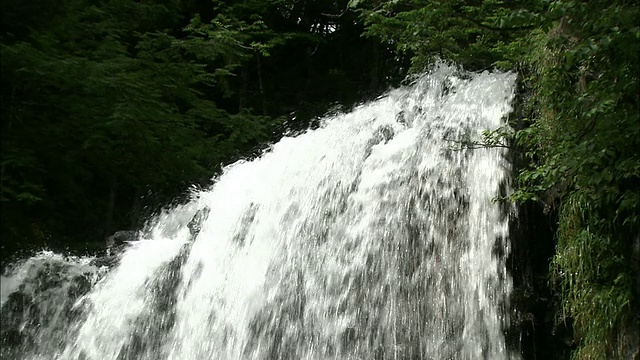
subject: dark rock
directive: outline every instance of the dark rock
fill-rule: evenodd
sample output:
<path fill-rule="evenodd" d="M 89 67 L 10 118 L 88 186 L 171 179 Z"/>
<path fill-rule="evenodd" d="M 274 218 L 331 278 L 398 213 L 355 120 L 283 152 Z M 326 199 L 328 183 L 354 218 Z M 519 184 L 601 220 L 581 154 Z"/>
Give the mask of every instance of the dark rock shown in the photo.
<path fill-rule="evenodd" d="M 396 122 L 397 122 L 405 126 L 409 125 L 408 124 L 408 121 L 405 114 L 404 109 L 397 114 L 396 115 Z"/>
<path fill-rule="evenodd" d="M 245 245 L 245 241 L 255 217 L 258 207 L 258 206 L 252 203 L 247 210 L 243 215 L 241 221 L 241 225 L 239 231 L 233 236 L 232 240 L 241 246 Z"/>
<path fill-rule="evenodd" d="M 375 131 L 371 139 L 367 143 L 365 150 L 365 158 L 371 154 L 373 146 L 382 143 L 386 143 L 392 139 L 395 135 L 393 128 L 389 125 L 382 125 Z"/>
<path fill-rule="evenodd" d="M 107 257 L 111 257 L 112 255 L 121 253 L 125 249 L 128 242 L 137 241 L 139 238 L 140 234 L 138 231 L 126 230 L 117 231 L 112 235 L 106 238 L 106 253 Z"/>
<path fill-rule="evenodd" d="M 24 326 L 25 322 L 34 311 L 35 307 L 32 298 L 20 290 L 9 295 L 8 299 L 2 307 L 0 317 L 1 326 L 0 331 L 0 343 L 2 350 L 2 358 L 11 353 L 9 350 L 17 351 L 28 341 L 26 334 L 21 330 Z M 5 358 L 11 358 L 12 355 Z"/>
<path fill-rule="evenodd" d="M 4 314 L 9 313 L 23 313 L 28 307 L 32 305 L 32 300 L 30 296 L 20 291 L 15 292 L 10 294 L 6 302 L 2 307 L 2 313 L 4 319 Z M 4 320 L 3 323 L 4 326 Z"/>
<path fill-rule="evenodd" d="M 91 283 L 84 275 L 79 275 L 74 278 L 67 291 L 68 296 L 72 299 L 75 299 L 87 293 L 91 288 Z"/>
<path fill-rule="evenodd" d="M 207 206 L 205 208 L 198 210 L 194 216 L 187 225 L 191 234 L 194 238 L 198 235 L 202 228 L 204 222 L 208 217 L 210 210 Z"/>
<path fill-rule="evenodd" d="M 19 330 L 15 329 L 10 329 L 6 331 L 2 331 L 0 338 L 1 343 L 5 346 L 9 346 L 14 347 L 20 346 L 24 341 L 24 336 Z"/>
<path fill-rule="evenodd" d="M 157 349 L 161 349 L 175 323 L 178 292 L 182 277 L 182 267 L 187 260 L 192 243 L 188 243 L 183 245 L 178 255 L 164 267 L 160 271 L 159 276 L 150 281 L 148 285 L 151 290 L 148 304 L 149 311 L 141 313 L 134 321 L 134 330 L 128 337 L 118 356 L 118 359 L 130 359 L 149 358 L 144 355 L 153 353 L 154 358 L 165 358 Z"/>
<path fill-rule="evenodd" d="M 352 327 L 347 327 L 341 336 L 341 343 L 342 351 L 346 351 L 345 352 L 350 350 L 355 346 L 357 338 L 356 334 L 356 330 Z"/>
<path fill-rule="evenodd" d="M 125 230 L 121 231 L 117 231 L 106 239 L 107 247 L 110 247 L 120 245 L 126 242 L 135 241 L 138 239 L 138 231 Z"/>
<path fill-rule="evenodd" d="M 119 263 L 120 257 L 118 254 L 122 251 L 121 247 L 115 247 L 109 250 L 109 254 L 105 256 L 98 257 L 91 261 L 92 266 L 100 267 L 104 267 L 111 268 L 115 266 Z M 114 253 L 113 255 L 110 253 Z"/>

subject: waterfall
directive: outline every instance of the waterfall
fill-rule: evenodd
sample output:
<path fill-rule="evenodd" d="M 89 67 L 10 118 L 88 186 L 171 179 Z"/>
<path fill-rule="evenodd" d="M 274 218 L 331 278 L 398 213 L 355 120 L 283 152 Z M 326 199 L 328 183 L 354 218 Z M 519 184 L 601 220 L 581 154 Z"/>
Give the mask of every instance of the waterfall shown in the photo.
<path fill-rule="evenodd" d="M 131 242 L 112 264 L 102 265 L 96 259 L 66 258 L 48 252 L 11 267 L 2 279 L 2 318 L 13 327 L 3 332 L 3 357 L 25 359 L 84 359 L 88 360 L 157 359 L 504 359 L 518 357 L 505 343 L 511 281 L 504 262 L 509 252 L 508 231 L 509 209 L 495 199 L 510 191 L 510 166 L 503 148 L 480 149 L 460 148 L 459 141 L 480 140 L 483 131 L 504 127 L 516 85 L 514 73 L 466 73 L 441 64 L 409 85 L 395 90 L 348 113 L 327 116 L 318 129 L 280 140 L 259 158 L 229 165 L 208 190 L 194 191 L 191 201 L 158 215 L 137 241 Z"/>

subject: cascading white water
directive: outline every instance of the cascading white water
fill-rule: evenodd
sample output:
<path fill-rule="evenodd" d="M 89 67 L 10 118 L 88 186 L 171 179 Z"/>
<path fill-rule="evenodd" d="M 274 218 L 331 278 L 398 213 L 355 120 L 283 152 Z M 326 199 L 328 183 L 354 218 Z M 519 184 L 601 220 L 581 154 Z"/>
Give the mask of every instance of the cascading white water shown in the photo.
<path fill-rule="evenodd" d="M 18 338 L 21 358 L 109 360 L 132 359 L 504 359 L 516 356 L 507 349 L 504 336 L 511 283 L 504 264 L 508 250 L 508 215 L 494 199 L 509 188 L 509 166 L 504 149 L 455 149 L 452 140 L 479 139 L 483 130 L 493 130 L 503 125 L 514 93 L 515 75 L 508 73 L 468 74 L 443 65 L 409 85 L 347 113 L 326 118 L 319 129 L 283 139 L 257 160 L 229 165 L 210 190 L 196 192 L 191 202 L 160 215 L 143 239 L 134 243 L 123 253 L 119 263 L 86 294 L 67 307 L 78 310 L 73 319 L 64 319 L 65 340 L 25 335 Z M 202 218 L 194 232 L 193 216 Z"/>

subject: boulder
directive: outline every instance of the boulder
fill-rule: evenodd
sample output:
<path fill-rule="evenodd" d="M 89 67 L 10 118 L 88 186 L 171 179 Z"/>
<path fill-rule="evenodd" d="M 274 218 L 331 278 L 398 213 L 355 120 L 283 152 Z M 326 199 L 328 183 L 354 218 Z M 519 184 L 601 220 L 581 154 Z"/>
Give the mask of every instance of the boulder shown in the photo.
<path fill-rule="evenodd" d="M 198 210 L 190 221 L 187 226 L 193 238 L 197 236 L 201 230 L 204 222 L 207 218 L 209 214 L 210 210 L 207 206 L 205 208 Z"/>
<path fill-rule="evenodd" d="M 132 241 L 136 241 L 138 238 L 138 231 L 124 230 L 120 231 L 117 231 L 112 235 L 106 238 L 107 247 L 115 246 L 120 245 L 126 242 Z"/>

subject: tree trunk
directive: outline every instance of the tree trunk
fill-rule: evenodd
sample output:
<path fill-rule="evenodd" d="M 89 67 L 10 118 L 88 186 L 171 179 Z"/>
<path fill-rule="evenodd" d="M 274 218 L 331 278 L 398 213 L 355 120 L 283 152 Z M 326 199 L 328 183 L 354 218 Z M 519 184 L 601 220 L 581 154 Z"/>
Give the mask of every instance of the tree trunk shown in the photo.
<path fill-rule="evenodd" d="M 240 87 L 238 95 L 238 111 L 240 112 L 246 107 L 247 97 L 247 92 L 249 79 L 248 72 L 246 67 L 242 67 L 240 75 Z"/>
<path fill-rule="evenodd" d="M 133 200 L 130 211 L 129 216 L 130 228 L 135 229 L 133 228 L 138 228 L 141 215 L 140 202 L 140 194 L 138 189 L 137 188 L 134 192 Z"/>
<path fill-rule="evenodd" d="M 111 180 L 110 190 L 108 204 L 105 229 L 107 235 L 113 233 L 114 229 L 113 228 L 113 222 L 115 206 L 116 195 L 117 183 L 117 176 L 113 176 Z"/>
<path fill-rule="evenodd" d="M 266 101 L 265 98 L 263 83 L 263 78 L 262 65 L 261 56 L 258 52 L 256 59 L 257 59 L 258 80 L 261 103 L 262 111 L 262 115 L 267 115 Z"/>
<path fill-rule="evenodd" d="M 380 67 L 381 55 L 379 43 L 377 41 L 373 41 L 373 59 L 370 72 L 370 79 L 369 90 L 374 94 L 377 89 L 380 82 Z"/>

